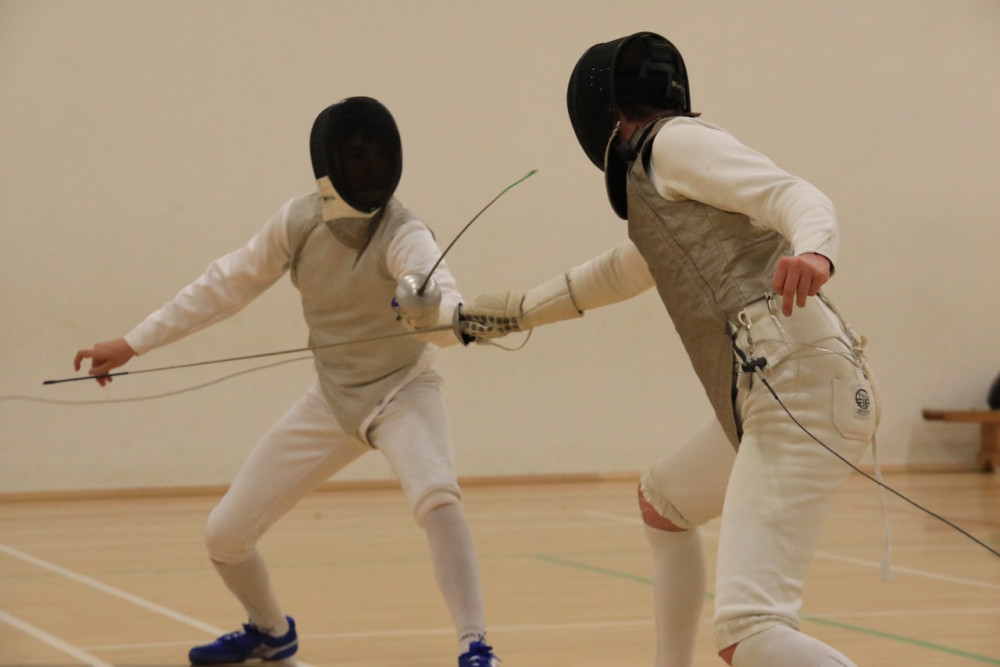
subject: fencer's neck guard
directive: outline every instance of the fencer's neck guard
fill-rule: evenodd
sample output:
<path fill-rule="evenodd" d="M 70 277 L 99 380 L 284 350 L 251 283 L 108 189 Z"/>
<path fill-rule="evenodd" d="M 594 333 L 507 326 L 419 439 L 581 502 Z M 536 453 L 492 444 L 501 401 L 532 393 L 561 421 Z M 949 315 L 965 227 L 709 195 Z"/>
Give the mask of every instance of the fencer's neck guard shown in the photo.
<path fill-rule="evenodd" d="M 604 170 L 606 190 L 611 206 L 618 217 L 624 220 L 628 219 L 627 192 L 627 176 L 638 154 L 639 150 L 650 134 L 658 125 L 658 121 L 677 116 L 673 113 L 664 113 L 656 116 L 635 130 L 628 141 L 620 138 L 620 129 L 617 124 L 607 144 L 604 159 Z"/>
<path fill-rule="evenodd" d="M 370 219 L 376 214 L 378 209 L 370 212 L 359 211 L 346 202 L 333 185 L 328 176 L 324 176 L 316 181 L 321 197 L 321 208 L 324 221 L 328 222 L 341 219 Z"/>

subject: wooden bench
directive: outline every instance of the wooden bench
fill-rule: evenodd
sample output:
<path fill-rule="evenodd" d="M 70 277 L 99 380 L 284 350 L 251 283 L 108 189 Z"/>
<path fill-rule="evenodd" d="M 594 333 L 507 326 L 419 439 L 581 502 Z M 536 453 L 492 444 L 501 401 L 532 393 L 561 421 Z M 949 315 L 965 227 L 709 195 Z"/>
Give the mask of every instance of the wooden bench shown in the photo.
<path fill-rule="evenodd" d="M 976 463 L 983 471 L 1000 471 L 1000 410 L 976 409 L 958 410 L 923 409 L 923 417 L 928 420 L 938 420 L 948 422 L 979 423 L 981 431 L 981 447 L 976 459 Z"/>

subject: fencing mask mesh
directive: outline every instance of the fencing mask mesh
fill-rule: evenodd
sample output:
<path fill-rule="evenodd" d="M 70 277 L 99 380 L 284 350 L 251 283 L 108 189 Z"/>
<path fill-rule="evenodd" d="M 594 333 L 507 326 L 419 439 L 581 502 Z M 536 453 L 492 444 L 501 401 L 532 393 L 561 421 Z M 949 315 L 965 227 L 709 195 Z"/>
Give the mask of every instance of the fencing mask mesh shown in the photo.
<path fill-rule="evenodd" d="M 365 213 L 371 213 L 383 207 L 393 195 L 401 177 L 402 169 L 402 147 L 398 129 L 390 112 L 377 100 L 367 97 L 349 97 L 324 109 L 315 120 L 310 137 L 310 148 L 314 173 L 317 180 L 321 182 L 326 178 L 343 201 L 356 210 Z"/>

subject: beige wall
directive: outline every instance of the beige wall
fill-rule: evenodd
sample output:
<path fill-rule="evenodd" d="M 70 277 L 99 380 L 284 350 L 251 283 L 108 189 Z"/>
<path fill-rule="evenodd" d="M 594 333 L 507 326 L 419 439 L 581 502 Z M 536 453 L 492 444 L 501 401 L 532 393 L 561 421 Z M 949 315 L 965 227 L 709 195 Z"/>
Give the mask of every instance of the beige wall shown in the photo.
<path fill-rule="evenodd" d="M 211 259 L 244 243 L 283 202 L 314 187 L 306 148 L 309 126 L 320 108 L 349 94 L 378 96 L 394 113 L 403 133 L 406 165 L 398 196 L 431 224 L 443 246 L 496 193 L 532 168 L 540 172 L 501 199 L 458 243 L 448 260 L 467 297 L 498 288 L 526 288 L 619 242 L 626 232 L 605 201 L 601 176 L 580 152 L 565 114 L 565 84 L 575 60 L 588 45 L 648 28 L 673 38 L 687 58 L 696 110 L 827 191 L 838 207 L 842 231 L 842 261 L 828 292 L 858 329 L 867 334 L 886 403 L 879 450 L 886 464 L 971 463 L 978 441 L 976 428 L 924 423 L 920 408 L 982 406 L 989 383 L 1000 369 L 998 348 L 1000 255 L 1000 4 L 992 0 L 676 2 L 585 0 L 251 1 L 181 2 L 0 0 L 0 378 L 0 492 L 225 484 L 259 435 L 311 381 L 311 365 L 303 360 L 162 399 L 101 405 L 66 405 L 10 400 L 11 395 L 71 401 L 131 398 L 173 392 L 254 366 L 251 362 L 120 378 L 104 391 L 91 382 L 42 387 L 42 379 L 70 376 L 77 348 L 124 333 L 198 274 Z M 649 292 L 630 302 L 590 313 L 582 320 L 540 329 L 520 353 L 479 347 L 442 350 L 460 472 L 476 476 L 635 471 L 711 416 L 662 306 Z M 285 279 L 237 317 L 133 362 L 133 370 L 305 345 L 295 292 Z M 339 479 L 383 478 L 389 474 L 377 454 L 346 470 Z"/>

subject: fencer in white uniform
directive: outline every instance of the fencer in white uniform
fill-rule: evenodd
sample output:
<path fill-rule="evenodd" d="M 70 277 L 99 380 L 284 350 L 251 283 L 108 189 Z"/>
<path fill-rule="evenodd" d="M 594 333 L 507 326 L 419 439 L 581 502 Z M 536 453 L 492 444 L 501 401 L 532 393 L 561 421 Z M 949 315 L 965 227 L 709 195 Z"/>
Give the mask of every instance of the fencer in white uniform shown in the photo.
<path fill-rule="evenodd" d="M 390 463 L 419 524 L 426 532 L 437 581 L 459 636 L 459 667 L 491 667 L 497 660 L 484 640 L 485 620 L 476 553 L 461 501 L 440 377 L 433 369 L 434 348 L 459 342 L 448 324 L 461 297 L 446 262 L 431 270 L 442 254 L 429 228 L 393 197 L 402 170 L 401 143 L 394 119 L 385 107 L 372 98 L 354 97 L 330 106 L 315 119 L 310 142 L 318 191 L 288 201 L 244 247 L 212 262 L 201 276 L 123 337 L 78 352 L 75 365 L 91 357 L 91 375 L 98 375 L 237 313 L 288 272 L 300 292 L 318 379 L 269 430 L 250 453 L 224 497 L 210 514 L 205 533 L 209 556 L 227 586 L 244 606 L 250 621 L 242 629 L 189 652 L 193 664 L 231 663 L 253 658 L 279 661 L 298 649 L 294 620 L 281 610 L 256 543 L 269 527 L 315 488 L 361 455 L 378 450 Z M 399 288 L 430 275 L 417 299 L 395 300 Z M 401 646 L 400 665 L 408 661 Z"/>
<path fill-rule="evenodd" d="M 679 52 L 667 39 L 652 33 L 641 33 L 591 47 L 578 62 L 569 83 L 568 107 L 576 134 L 587 155 L 604 173 L 612 209 L 628 222 L 629 241 L 530 290 L 484 294 L 461 310 L 462 327 L 468 337 L 483 340 L 582 315 L 584 311 L 626 299 L 656 286 L 718 418 L 689 442 L 665 443 L 665 454 L 640 478 L 639 503 L 653 555 L 658 667 L 688 667 L 692 664 L 697 626 L 706 591 L 706 575 L 699 526 L 721 514 L 715 593 L 715 644 L 724 661 L 737 667 L 850 667 L 855 664 L 839 651 L 799 631 L 799 618 L 805 575 L 833 493 L 852 471 L 812 437 L 855 464 L 872 443 L 878 418 L 877 396 L 864 354 L 864 343 L 820 292 L 837 263 L 838 237 L 834 206 L 821 191 L 691 112 L 686 68 Z M 762 381 L 767 380 L 800 425 L 791 419 Z"/>

